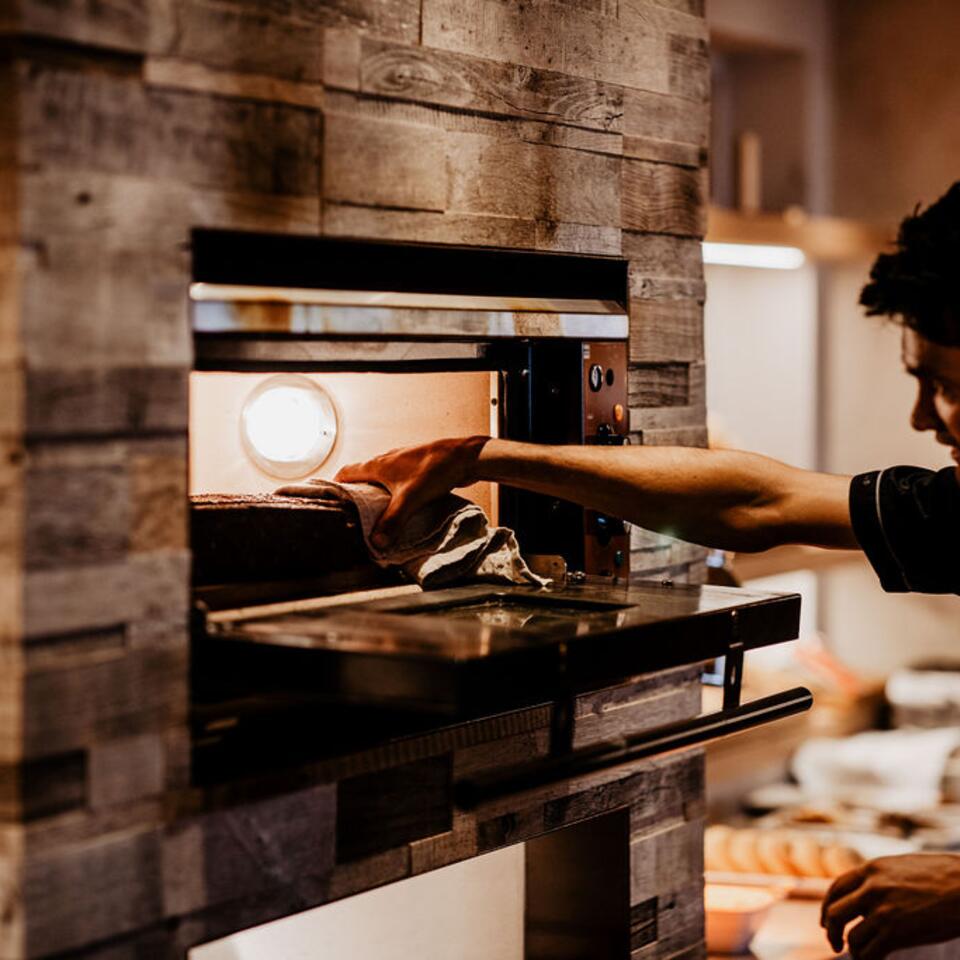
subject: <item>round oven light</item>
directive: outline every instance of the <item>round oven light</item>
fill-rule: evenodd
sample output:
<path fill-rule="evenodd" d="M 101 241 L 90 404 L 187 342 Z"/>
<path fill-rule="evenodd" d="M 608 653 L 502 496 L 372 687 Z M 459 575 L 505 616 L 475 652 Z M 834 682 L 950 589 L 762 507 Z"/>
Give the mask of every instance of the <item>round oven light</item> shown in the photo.
<path fill-rule="evenodd" d="M 276 375 L 264 381 L 250 393 L 243 407 L 241 418 L 241 433 L 247 453 L 260 468 L 271 475 L 286 479 L 302 477 L 317 469 L 329 456 L 337 437 L 337 416 L 331 397 L 317 384 L 303 375 Z"/>

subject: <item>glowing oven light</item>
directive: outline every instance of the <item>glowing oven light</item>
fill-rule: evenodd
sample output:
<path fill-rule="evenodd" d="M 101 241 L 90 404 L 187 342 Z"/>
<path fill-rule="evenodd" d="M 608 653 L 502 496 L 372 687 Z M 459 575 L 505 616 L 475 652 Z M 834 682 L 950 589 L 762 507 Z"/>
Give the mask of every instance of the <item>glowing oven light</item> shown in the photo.
<path fill-rule="evenodd" d="M 271 475 L 286 478 L 302 477 L 317 469 L 329 456 L 337 437 L 337 417 L 331 398 L 319 385 L 305 377 L 294 375 L 277 375 L 263 382 L 251 392 L 244 405 L 241 417 L 241 432 L 246 452 L 260 468 Z"/>

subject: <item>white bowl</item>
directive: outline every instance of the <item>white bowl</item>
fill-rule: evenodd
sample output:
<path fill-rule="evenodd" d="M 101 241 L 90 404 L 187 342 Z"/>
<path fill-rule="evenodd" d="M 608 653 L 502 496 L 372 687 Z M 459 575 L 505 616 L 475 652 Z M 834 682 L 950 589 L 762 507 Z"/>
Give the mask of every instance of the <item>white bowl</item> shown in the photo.
<path fill-rule="evenodd" d="M 704 893 L 706 922 L 706 945 L 708 950 L 718 953 L 734 954 L 745 953 L 770 909 L 783 896 L 779 891 L 761 887 L 742 886 L 721 884 L 706 884 Z"/>

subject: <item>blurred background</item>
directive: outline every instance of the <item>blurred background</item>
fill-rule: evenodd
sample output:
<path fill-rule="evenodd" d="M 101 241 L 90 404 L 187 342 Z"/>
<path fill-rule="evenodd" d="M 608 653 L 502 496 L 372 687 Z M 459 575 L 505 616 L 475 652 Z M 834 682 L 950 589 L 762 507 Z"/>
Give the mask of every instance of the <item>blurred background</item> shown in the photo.
<path fill-rule="evenodd" d="M 940 447 L 908 425 L 915 387 L 899 365 L 899 329 L 864 315 L 856 301 L 873 259 L 890 241 L 902 216 L 937 200 L 960 175 L 960 66 L 952 44 L 960 29 L 960 4 L 931 0 L 707 0 L 712 62 L 711 211 L 705 251 L 707 398 L 711 445 L 755 450 L 802 467 L 849 474 L 905 463 L 940 469 L 949 463 Z M 749 655 L 745 683 L 763 691 L 779 676 L 805 674 L 818 696 L 810 715 L 709 749 L 708 792 L 713 827 L 707 842 L 707 873 L 748 872 L 757 828 L 800 830 L 823 841 L 837 839 L 868 853 L 869 836 L 902 849 L 958 846 L 954 772 L 960 700 L 960 611 L 956 597 L 886 595 L 860 553 L 783 548 L 760 555 L 711 558 L 741 583 L 802 593 L 805 609 L 801 640 L 772 652 Z"/>

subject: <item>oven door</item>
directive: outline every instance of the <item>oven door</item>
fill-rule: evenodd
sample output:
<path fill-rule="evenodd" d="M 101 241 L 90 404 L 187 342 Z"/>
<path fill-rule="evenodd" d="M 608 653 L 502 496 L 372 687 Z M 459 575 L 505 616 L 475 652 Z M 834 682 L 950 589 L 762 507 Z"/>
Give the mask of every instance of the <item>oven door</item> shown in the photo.
<path fill-rule="evenodd" d="M 373 590 L 367 596 L 347 595 L 208 614 L 201 646 L 211 659 L 230 666 L 231 675 L 259 689 L 282 687 L 287 695 L 421 716 L 433 725 L 453 725 L 548 703 L 552 708 L 551 757 L 530 767 L 498 771 L 495 778 L 460 784 L 459 801 L 465 807 L 494 796 L 630 763 L 640 758 L 696 745 L 808 709 L 813 700 L 808 690 L 798 687 L 752 703 L 740 704 L 740 681 L 744 652 L 797 637 L 800 597 L 717 587 L 678 585 L 656 582 L 619 585 L 589 580 L 557 589 L 479 585 L 424 592 L 410 585 Z M 573 750 L 573 705 L 578 694 L 662 670 L 705 662 L 726 656 L 725 696 L 722 710 L 580 750 Z"/>

